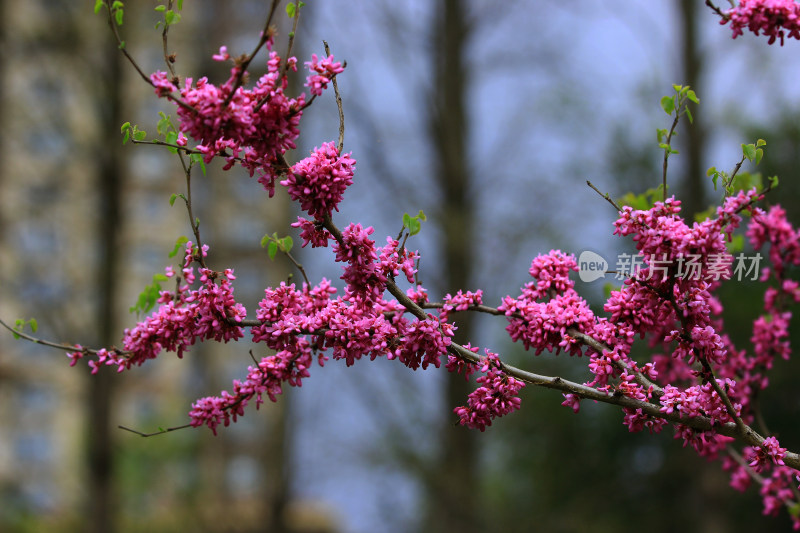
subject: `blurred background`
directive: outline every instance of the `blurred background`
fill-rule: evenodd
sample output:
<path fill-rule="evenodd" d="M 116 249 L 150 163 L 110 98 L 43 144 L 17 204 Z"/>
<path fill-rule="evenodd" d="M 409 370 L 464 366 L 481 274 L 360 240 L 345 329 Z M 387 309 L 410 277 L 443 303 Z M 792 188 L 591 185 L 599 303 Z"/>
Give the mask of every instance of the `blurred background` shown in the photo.
<path fill-rule="evenodd" d="M 415 373 L 391 361 L 360 362 L 350 369 L 332 361 L 295 389 L 214 436 L 206 429 L 188 429 L 145 439 L 117 428 L 122 425 L 144 431 L 185 424 L 192 401 L 230 387 L 263 348 L 246 343 L 194 346 L 182 361 L 169 354 L 123 375 L 70 367 L 64 353 L 0 335 L 0 531 L 27 532 L 302 532 L 655 531 L 718 531 L 789 530 L 787 517 L 763 517 L 757 492 L 735 493 L 718 466 L 699 459 L 670 435 L 628 435 L 619 409 L 583 402 L 580 416 L 561 406 L 561 394 L 526 388 L 521 410 L 481 433 L 456 427 L 452 407 L 464 404 L 472 386 L 436 370 Z M 611 261 L 631 243 L 612 238 L 614 210 L 584 183 L 588 179 L 613 198 L 659 185 L 663 153 L 657 148 L 656 130 L 671 124 L 657 103 L 675 83 L 692 85 L 700 97 L 693 127 L 679 126 L 678 155 L 670 159 L 670 182 L 690 215 L 721 198 L 704 176 L 709 166 L 730 170 L 741 156 L 740 144 L 764 137 L 768 144 L 760 172 L 781 177 L 781 186 L 767 201 L 782 203 L 798 223 L 799 42 L 771 46 L 749 34 L 735 40 L 700 1 L 678 0 L 568 2 L 521 0 L 507 2 L 391 0 L 360 2 L 306 0 L 294 51 L 300 62 L 323 51 L 322 39 L 349 68 L 339 78 L 346 119 L 345 147 L 358 161 L 355 183 L 334 219 L 341 228 L 351 220 L 374 226 L 376 240 L 399 233 L 403 213 L 423 209 L 430 218 L 409 245 L 422 251 L 421 278 L 435 300 L 458 289 L 485 289 L 485 303 L 496 306 L 505 294 L 517 295 L 534 255 L 557 247 L 567 252 L 596 251 Z M 168 104 L 157 100 L 117 51 L 104 17 L 92 15 L 92 1 L 0 2 L 0 319 L 37 318 L 40 338 L 95 347 L 114 345 L 137 318 L 127 311 L 152 276 L 176 260 L 167 257 L 179 235 L 191 235 L 185 211 L 167 200 L 185 187 L 175 156 L 153 147 L 121 145 L 120 125 L 128 120 L 154 135 L 159 111 L 175 114 Z M 214 270 L 236 269 L 236 293 L 253 318 L 264 287 L 287 279 L 293 268 L 283 259 L 271 262 L 258 244 L 264 233 L 284 234 L 296 214 L 282 189 L 270 201 L 255 180 L 213 164 L 194 179 L 194 207 Z M 180 75 L 226 80 L 228 66 L 210 60 L 224 43 L 233 57 L 253 50 L 270 1 L 187 1 L 182 21 L 171 29 L 169 45 Z M 525 368 L 584 381 L 589 374 L 581 360 L 545 354 L 535 357 L 508 341 L 502 319 L 458 316 L 459 334 Z M 778 361 L 762 401 L 770 428 L 792 449 L 798 449 L 797 362 Z M 147 73 L 165 68 L 153 1 L 126 4 L 123 34 L 127 47 Z M 749 347 L 750 325 L 762 305 L 758 283 L 736 282 L 724 287 L 727 322 L 739 346 Z M 339 133 L 331 90 L 305 113 L 295 161 Z M 327 250 L 299 253 L 312 281 L 341 275 Z M 602 283 L 578 287 L 601 310 Z M 283 54 L 288 19 L 281 15 L 277 49 Z M 263 72 L 264 56 L 254 62 L 253 79 Z"/>

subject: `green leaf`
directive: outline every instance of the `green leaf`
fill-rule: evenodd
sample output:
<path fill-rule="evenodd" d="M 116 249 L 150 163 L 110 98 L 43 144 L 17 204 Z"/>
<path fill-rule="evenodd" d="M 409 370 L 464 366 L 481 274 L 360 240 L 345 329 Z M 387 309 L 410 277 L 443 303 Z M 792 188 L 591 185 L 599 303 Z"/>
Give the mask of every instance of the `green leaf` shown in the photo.
<path fill-rule="evenodd" d="M 32 332 L 36 333 L 38 329 L 38 323 L 36 319 L 35 318 L 31 318 L 29 321 L 29 322 Z"/>
<path fill-rule="evenodd" d="M 701 222 L 705 220 L 709 219 L 715 216 L 716 212 L 716 206 L 712 205 L 707 209 L 697 213 L 694 216 L 694 220 L 697 222 Z"/>
<path fill-rule="evenodd" d="M 177 8 L 178 10 L 182 10 L 183 4 L 183 0 L 178 0 L 177 3 Z"/>
<path fill-rule="evenodd" d="M 138 130 L 134 129 L 134 140 L 138 141 L 142 141 L 146 138 L 147 134 L 146 132 L 142 130 Z"/>
<path fill-rule="evenodd" d="M 744 157 L 751 161 L 755 160 L 756 154 L 756 147 L 752 144 L 742 144 L 742 149 Z"/>
<path fill-rule="evenodd" d="M 105 4 L 103 0 L 96 0 L 94 8 L 94 12 L 95 14 L 99 13 L 102 8 L 103 8 Z"/>
<path fill-rule="evenodd" d="M 115 11 L 115 19 L 118 26 L 122 26 L 123 24 L 123 10 L 120 8 Z"/>
<path fill-rule="evenodd" d="M 165 274 L 161 273 L 157 273 L 153 275 L 153 281 L 156 282 L 165 282 L 169 279 Z"/>
<path fill-rule="evenodd" d="M 165 21 L 168 26 L 176 24 L 181 21 L 181 15 L 171 10 L 168 10 L 165 15 Z"/>
<path fill-rule="evenodd" d="M 756 143 L 756 146 L 759 147 L 764 146 L 766 145 L 766 141 L 763 139 L 758 139 Z"/>
<path fill-rule="evenodd" d="M 174 206 L 175 200 L 177 199 L 178 195 L 175 193 L 173 193 L 170 197 L 169 201 L 170 205 L 170 206 Z"/>
<path fill-rule="evenodd" d="M 671 115 L 675 107 L 673 98 L 668 96 L 664 96 L 661 100 L 661 106 L 664 111 L 669 115 Z"/>
<path fill-rule="evenodd" d="M 269 241 L 267 252 L 268 250 L 268 255 L 271 260 L 274 260 L 278 250 L 278 246 L 276 241 L 272 240 Z"/>
<path fill-rule="evenodd" d="M 696 104 L 699 104 L 699 100 L 694 91 L 690 89 L 686 91 L 686 98 L 687 98 L 691 101 Z"/>
<path fill-rule="evenodd" d="M 293 241 L 291 237 L 289 236 L 285 236 L 281 241 L 281 247 L 282 251 L 287 253 L 290 252 L 293 246 Z"/>
<path fill-rule="evenodd" d="M 172 252 L 169 253 L 168 257 L 172 258 L 175 257 L 188 241 L 188 238 L 185 236 L 180 236 L 177 240 Z"/>
<path fill-rule="evenodd" d="M 267 234 L 266 234 L 262 237 L 261 242 L 261 247 L 263 248 L 267 246 L 271 239 L 269 235 Z"/>
<path fill-rule="evenodd" d="M 616 287 L 612 284 L 608 282 L 603 285 L 603 292 L 606 300 L 608 300 L 610 297 L 613 290 L 616 290 Z"/>
<path fill-rule="evenodd" d="M 204 176 L 205 174 L 206 176 L 206 168 L 205 163 L 203 159 L 203 155 L 198 153 L 195 153 L 190 156 L 191 161 L 200 165 L 201 170 Z"/>
<path fill-rule="evenodd" d="M 756 149 L 756 153 L 755 162 L 757 166 L 760 162 L 763 156 L 763 149 L 759 148 Z"/>
<path fill-rule="evenodd" d="M 155 11 L 160 12 L 165 12 L 166 10 L 166 6 L 164 5 L 160 5 L 155 7 Z"/>
<path fill-rule="evenodd" d="M 294 18 L 296 14 L 297 10 L 297 5 L 293 2 L 289 2 L 291 3 L 288 3 L 285 9 L 287 14 L 290 18 Z"/>
<path fill-rule="evenodd" d="M 689 122 L 693 124 L 693 116 L 689 108 L 687 106 L 685 109 L 685 113 L 689 121 Z"/>

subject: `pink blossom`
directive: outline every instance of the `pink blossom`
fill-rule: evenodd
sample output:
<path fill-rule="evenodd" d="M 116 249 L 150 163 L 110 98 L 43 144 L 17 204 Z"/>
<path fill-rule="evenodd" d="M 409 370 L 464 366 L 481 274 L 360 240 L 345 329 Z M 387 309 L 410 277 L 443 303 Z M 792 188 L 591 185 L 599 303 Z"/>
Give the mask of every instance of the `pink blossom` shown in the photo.
<path fill-rule="evenodd" d="M 343 65 L 339 62 L 334 62 L 334 55 L 319 60 L 316 54 L 312 54 L 312 60 L 304 63 L 311 73 L 308 77 L 305 85 L 310 88 L 311 95 L 320 96 L 335 75 L 344 71 Z"/>
<path fill-rule="evenodd" d="M 333 142 L 328 142 L 313 150 L 310 157 L 305 158 L 292 166 L 285 180 L 281 181 L 281 185 L 287 187 L 290 197 L 300 203 L 301 208 L 316 220 L 322 220 L 336 210 L 343 197 L 343 193 L 353 183 L 353 168 L 356 162 L 351 158 L 349 153 L 340 156 Z"/>
<path fill-rule="evenodd" d="M 469 394 L 467 406 L 458 407 L 453 410 L 459 417 L 459 424 L 485 431 L 486 427 L 491 425 L 493 419 L 503 416 L 519 409 L 521 401 L 518 395 L 519 391 L 526 386 L 524 382 L 506 374 L 502 370 L 502 364 L 496 354 L 487 350 L 480 370 L 485 374 L 476 380 L 481 386 Z"/>
<path fill-rule="evenodd" d="M 150 75 L 150 80 L 154 87 L 156 94 L 160 97 L 164 97 L 171 94 L 172 92 L 177 91 L 177 87 L 168 78 L 168 74 L 162 71 L 158 71 Z"/>
<path fill-rule="evenodd" d="M 734 38 L 742 34 L 745 27 L 758 36 L 763 30 L 763 34 L 769 37 L 768 44 L 772 44 L 779 38 L 782 47 L 787 30 L 790 38 L 800 39 L 800 8 L 797 3 L 792 0 L 741 0 L 737 6 L 725 12 L 726 17 L 721 20 L 721 24 L 731 23 Z"/>
<path fill-rule="evenodd" d="M 225 46 L 221 46 L 219 50 L 218 54 L 213 55 L 212 58 L 215 61 L 225 61 L 229 59 L 230 59 L 230 55 L 228 54 L 227 47 Z"/>

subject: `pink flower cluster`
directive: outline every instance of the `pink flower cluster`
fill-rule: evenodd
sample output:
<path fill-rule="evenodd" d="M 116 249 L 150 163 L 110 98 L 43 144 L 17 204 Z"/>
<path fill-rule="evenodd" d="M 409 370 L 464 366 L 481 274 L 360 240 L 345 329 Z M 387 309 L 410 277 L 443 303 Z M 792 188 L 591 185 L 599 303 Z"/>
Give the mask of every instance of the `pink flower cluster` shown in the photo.
<path fill-rule="evenodd" d="M 192 242 L 187 242 L 182 272 L 184 284 L 179 284 L 175 292 L 162 291 L 158 300 L 159 306 L 157 310 L 134 327 L 125 330 L 123 341 L 124 351 L 99 349 L 95 360 L 89 361 L 92 373 L 96 373 L 101 365 L 117 366 L 120 372 L 135 365 L 139 366 L 149 359 L 155 359 L 162 350 L 174 352 L 181 358 L 186 350 L 198 340 L 213 340 L 225 342 L 243 337 L 242 328 L 229 321 L 240 322 L 246 315 L 246 309 L 234 299 L 232 282 L 235 278 L 231 269 L 219 273 L 200 267 L 199 287 L 191 288 L 195 281 L 195 272 L 192 263 L 196 261 L 199 253 L 206 257 L 208 247 L 197 250 Z M 69 354 L 73 364 L 84 355 L 80 350 Z M 168 277 L 174 277 L 173 269 L 169 266 L 165 271 Z"/>
<path fill-rule="evenodd" d="M 359 224 L 350 224 L 342 232 L 342 243 L 336 242 L 333 247 L 337 262 L 345 263 L 344 272 L 341 278 L 347 283 L 349 293 L 369 301 L 374 301 L 379 299 L 385 290 L 387 278 L 397 276 L 400 272 L 404 273 L 409 283 L 413 283 L 416 269 L 414 262 L 418 256 L 415 252 L 409 252 L 404 249 L 399 251 L 399 241 L 387 237 L 387 245 L 382 248 L 379 259 L 375 246 L 375 242 L 369 237 L 374 231 L 373 227 L 364 228 Z"/>
<path fill-rule="evenodd" d="M 247 379 L 234 382 L 232 392 L 224 391 L 218 396 L 206 397 L 195 403 L 190 414 L 193 426 L 206 425 L 215 431 L 219 424 L 227 425 L 243 414 L 246 406 L 255 398 L 257 408 L 265 393 L 273 402 L 282 391 L 283 382 L 298 387 L 307 375 L 316 352 L 318 365 L 323 365 L 329 352 L 334 360 L 344 360 L 348 367 L 366 355 L 372 359 L 382 356 L 397 360 L 412 369 L 440 366 L 441 357 L 446 354 L 454 329 L 452 325 L 432 315 L 423 320 L 410 320 L 404 316 L 406 309 L 394 300 L 388 301 L 382 298 L 387 278 L 403 274 L 412 283 L 415 271 L 414 263 L 417 254 L 400 248 L 398 240 L 387 238 L 387 245 L 378 250 L 369 236 L 373 229 L 352 225 L 343 231 L 343 244 L 335 244 L 338 260 L 346 263 L 343 279 L 349 283 L 345 295 L 334 298 L 336 290 L 326 279 L 314 287 L 304 285 L 302 289 L 283 283 L 276 288 L 267 288 L 257 311 L 257 317 L 261 324 L 251 328 L 252 339 L 275 351 L 275 355 L 263 358 L 257 367 L 249 367 Z"/>
<path fill-rule="evenodd" d="M 454 297 L 447 293 L 443 301 L 443 306 L 440 312 L 439 316 L 441 320 L 446 321 L 452 311 L 465 311 L 471 307 L 477 306 L 482 304 L 483 291 L 479 290 L 474 292 L 468 290 L 465 294 L 462 290 L 459 290 Z"/>
<path fill-rule="evenodd" d="M 571 355 L 582 355 L 581 345 L 566 333 L 569 328 L 575 328 L 582 332 L 593 327 L 595 322 L 595 317 L 585 300 L 580 297 L 574 289 L 574 282 L 568 278 L 568 272 L 578 269 L 575 257 L 553 249 L 548 255 L 541 255 L 534 259 L 529 272 L 536 281 L 527 283 L 523 288 L 520 297 L 505 296 L 497 309 L 506 313 L 509 323 L 506 329 L 514 341 L 522 341 L 526 349 L 534 348 L 537 355 L 546 350 L 559 352 L 562 348 Z M 537 301 L 548 297 L 546 302 Z"/>
<path fill-rule="evenodd" d="M 206 163 L 218 155 L 227 159 L 226 170 L 238 163 L 252 175 L 258 174 L 258 180 L 272 197 L 277 176 L 285 171 L 282 161 L 283 154 L 288 150 L 296 148 L 295 140 L 299 134 L 299 122 L 306 104 L 305 94 L 290 99 L 285 93 L 288 83 L 286 76 L 281 77 L 281 59 L 276 52 L 270 51 L 266 72 L 251 89 L 238 83 L 246 74 L 237 62 L 232 68 L 229 79 L 218 87 L 204 77 L 195 82 L 188 77 L 180 91 L 180 102 L 174 94 L 179 89 L 165 72 L 156 72 L 149 76 L 158 97 L 169 97 L 176 103 L 181 133 L 189 135 L 199 143 L 194 149 L 203 153 Z M 329 213 L 341 199 L 341 193 L 351 180 L 353 162 L 348 155 L 337 158 L 338 154 L 331 154 L 331 147 L 323 146 L 315 160 L 301 162 L 292 169 L 303 178 L 289 178 L 291 183 L 305 179 L 315 182 L 316 189 L 300 194 L 308 202 L 314 203 L 314 213 Z M 334 75 L 343 71 L 342 65 L 331 56 L 320 60 L 314 54 L 307 64 L 314 74 L 307 81 L 313 95 L 320 95 Z M 215 60 L 222 61 L 231 59 L 225 47 L 221 47 L 219 54 L 213 56 Z M 328 184 L 330 197 L 324 199 L 320 196 L 326 188 L 323 182 L 326 176 L 333 181 Z M 296 70 L 296 58 L 292 57 L 287 60 L 287 67 Z M 304 189 L 293 187 L 294 195 Z M 316 168 L 318 162 L 324 168 Z"/>
<path fill-rule="evenodd" d="M 340 156 L 333 142 L 323 143 L 320 148 L 315 148 L 310 157 L 303 159 L 292 166 L 286 179 L 280 182 L 283 186 L 287 187 L 290 198 L 300 203 L 301 209 L 313 218 L 319 221 L 330 215 L 334 209 L 338 211 L 338 205 L 342 200 L 344 192 L 353 182 L 353 168 L 356 162 L 350 157 L 350 153 Z"/>
<path fill-rule="evenodd" d="M 484 374 L 476 379 L 480 386 L 468 396 L 468 406 L 461 406 L 454 409 L 459 418 L 460 425 L 485 431 L 486 427 L 491 425 L 494 419 L 510 413 L 520 408 L 521 400 L 518 393 L 524 387 L 525 383 L 503 372 L 503 367 L 497 354 L 486 350 L 486 355 L 479 370 Z"/>
<path fill-rule="evenodd" d="M 334 62 L 333 54 L 320 60 L 316 54 L 312 54 L 312 60 L 304 63 L 312 74 L 308 76 L 305 86 L 309 87 L 311 94 L 317 96 L 321 95 L 336 74 L 343 72 L 344 68 L 340 62 Z"/>
<path fill-rule="evenodd" d="M 723 25 L 730 22 L 734 39 L 738 36 L 743 34 L 743 30 L 747 29 L 759 36 L 761 32 L 769 38 L 768 44 L 772 44 L 779 38 L 782 47 L 787 31 L 790 38 L 800 39 L 800 5 L 793 0 L 741 0 L 737 6 L 725 12 L 725 17 L 719 22 Z"/>

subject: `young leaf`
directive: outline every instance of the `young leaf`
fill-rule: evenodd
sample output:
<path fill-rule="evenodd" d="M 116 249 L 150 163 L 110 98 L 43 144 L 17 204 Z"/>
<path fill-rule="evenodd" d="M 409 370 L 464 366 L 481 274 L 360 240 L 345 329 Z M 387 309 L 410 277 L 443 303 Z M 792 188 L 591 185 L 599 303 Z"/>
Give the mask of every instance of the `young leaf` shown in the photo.
<path fill-rule="evenodd" d="M 668 96 L 664 96 L 661 100 L 661 106 L 664 111 L 670 116 L 674 110 L 674 102 L 673 98 Z"/>
<path fill-rule="evenodd" d="M 103 0 L 96 0 L 94 8 L 94 13 L 97 14 L 103 8 L 105 4 Z"/>
<path fill-rule="evenodd" d="M 268 255 L 271 260 L 274 260 L 278 250 L 278 246 L 276 241 L 272 240 L 271 239 L 268 245 Z"/>
<path fill-rule="evenodd" d="M 175 193 L 173 193 L 170 197 L 169 202 L 170 206 L 174 206 L 175 200 L 177 199 L 178 195 Z"/>
<path fill-rule="evenodd" d="M 756 150 L 754 144 L 742 144 L 742 149 L 744 157 L 751 161 L 755 160 L 756 154 Z"/>
<path fill-rule="evenodd" d="M 168 256 L 171 258 L 175 257 L 178 253 L 188 241 L 188 238 L 185 236 L 180 236 L 177 240 L 173 250 Z"/>
<path fill-rule="evenodd" d="M 286 7 L 286 11 L 287 15 L 291 18 L 294 18 L 296 14 L 297 8 L 296 4 L 293 2 L 289 2 Z"/>

